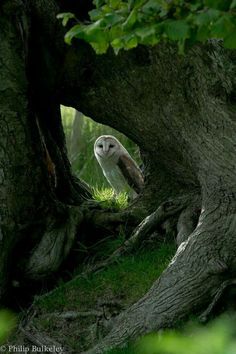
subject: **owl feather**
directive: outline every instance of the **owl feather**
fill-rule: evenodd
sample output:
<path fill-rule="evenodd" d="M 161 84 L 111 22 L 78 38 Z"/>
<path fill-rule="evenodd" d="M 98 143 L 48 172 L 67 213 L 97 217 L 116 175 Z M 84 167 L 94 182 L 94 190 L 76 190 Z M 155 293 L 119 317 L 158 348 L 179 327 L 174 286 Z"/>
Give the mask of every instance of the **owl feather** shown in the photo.
<path fill-rule="evenodd" d="M 116 194 L 123 192 L 128 192 L 130 197 L 135 197 L 141 191 L 144 182 L 143 178 L 142 173 L 135 161 L 133 160 L 128 152 L 120 142 L 114 136 L 110 135 L 101 135 L 95 142 L 94 146 L 94 150 L 95 156 L 102 169 L 104 175 L 108 182 L 114 190 Z"/>

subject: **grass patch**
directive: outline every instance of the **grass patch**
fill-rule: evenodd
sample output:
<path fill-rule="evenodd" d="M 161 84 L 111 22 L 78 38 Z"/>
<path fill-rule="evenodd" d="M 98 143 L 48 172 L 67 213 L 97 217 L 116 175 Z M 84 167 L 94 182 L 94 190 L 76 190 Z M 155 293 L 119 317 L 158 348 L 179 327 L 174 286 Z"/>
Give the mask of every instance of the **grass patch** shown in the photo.
<path fill-rule="evenodd" d="M 106 297 L 122 298 L 125 305 L 132 303 L 142 296 L 152 284 L 154 280 L 158 278 L 167 265 L 175 250 L 175 246 L 169 242 L 161 245 L 158 249 L 154 250 L 149 249 L 144 251 L 141 251 L 134 255 L 124 256 L 117 263 L 102 271 L 96 274 L 92 274 L 86 278 L 80 278 L 73 280 L 67 284 L 62 285 L 50 296 L 39 298 L 35 300 L 35 305 L 43 311 L 57 311 L 80 310 L 83 308 L 93 308 L 96 304 L 98 298 L 108 298 Z"/>
<path fill-rule="evenodd" d="M 101 202 L 101 206 L 105 208 L 111 208 L 118 211 L 124 209 L 128 206 L 128 197 L 127 193 L 123 192 L 116 196 L 114 195 L 114 191 L 110 188 L 93 188 L 93 198 L 98 201 Z"/>
<path fill-rule="evenodd" d="M 89 328 L 94 325 L 96 318 L 79 318 L 78 320 L 69 322 L 61 321 L 56 318 L 50 317 L 49 314 L 54 312 L 81 311 L 87 311 L 95 309 L 100 310 L 99 303 L 110 303 L 115 300 L 119 302 L 123 308 L 126 308 L 143 296 L 166 267 L 173 255 L 176 247 L 173 243 L 162 243 L 164 244 L 153 243 L 152 247 L 141 249 L 134 254 L 121 257 L 116 263 L 97 273 L 91 274 L 86 277 L 78 277 L 67 283 L 63 283 L 52 293 L 47 296 L 37 297 L 34 302 L 34 307 L 39 315 L 33 321 L 33 325 L 40 331 L 46 332 L 50 336 L 64 345 L 70 347 L 76 353 L 83 351 L 92 345 L 94 339 L 91 337 Z M 124 242 L 125 235 L 120 234 L 119 238 L 113 241 L 109 239 L 102 247 L 103 253 L 115 248 Z M 111 352 L 113 354 L 135 354 L 131 346 L 120 351 Z"/>

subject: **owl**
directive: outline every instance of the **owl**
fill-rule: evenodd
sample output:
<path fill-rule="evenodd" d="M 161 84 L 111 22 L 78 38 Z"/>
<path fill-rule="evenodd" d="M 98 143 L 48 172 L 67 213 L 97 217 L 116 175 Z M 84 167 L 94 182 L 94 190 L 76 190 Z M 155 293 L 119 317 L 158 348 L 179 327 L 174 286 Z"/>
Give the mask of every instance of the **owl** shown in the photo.
<path fill-rule="evenodd" d="M 141 170 L 139 168 L 136 163 L 131 157 L 128 152 L 124 147 L 114 136 L 110 135 L 103 135 L 98 137 L 94 145 L 94 153 L 96 158 L 102 169 L 104 175 L 116 194 L 123 192 L 127 192 L 130 198 L 134 199 L 141 190 L 144 183 L 144 181 Z"/>

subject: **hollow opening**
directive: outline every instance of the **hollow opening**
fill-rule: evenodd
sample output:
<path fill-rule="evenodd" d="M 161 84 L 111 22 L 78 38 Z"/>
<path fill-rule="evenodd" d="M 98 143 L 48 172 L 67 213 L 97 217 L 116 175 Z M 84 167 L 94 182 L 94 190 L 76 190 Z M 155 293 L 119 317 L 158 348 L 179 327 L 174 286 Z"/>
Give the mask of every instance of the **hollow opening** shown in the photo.
<path fill-rule="evenodd" d="M 83 180 L 92 188 L 93 192 L 98 199 L 109 199 L 113 194 L 113 190 L 104 175 L 94 153 L 94 144 L 97 138 L 102 135 L 111 135 L 118 139 L 121 144 L 125 147 L 132 158 L 139 167 L 143 165 L 140 156 L 138 146 L 123 134 L 113 128 L 97 123 L 90 118 L 77 111 L 73 108 L 64 106 L 61 106 L 61 113 L 63 126 L 66 138 L 67 149 L 70 162 L 71 162 L 73 173 L 78 177 Z"/>

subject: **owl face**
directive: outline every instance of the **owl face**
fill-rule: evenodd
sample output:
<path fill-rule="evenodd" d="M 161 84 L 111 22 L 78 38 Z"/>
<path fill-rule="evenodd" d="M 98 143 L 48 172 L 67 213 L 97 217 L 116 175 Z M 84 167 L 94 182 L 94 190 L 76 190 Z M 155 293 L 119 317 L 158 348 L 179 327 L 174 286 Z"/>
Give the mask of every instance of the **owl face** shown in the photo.
<path fill-rule="evenodd" d="M 101 136 L 96 140 L 94 150 L 95 150 L 95 154 L 99 156 L 101 158 L 109 158 L 115 155 L 116 153 L 119 149 L 119 142 L 114 138 L 113 137 L 104 135 L 105 136 Z"/>

